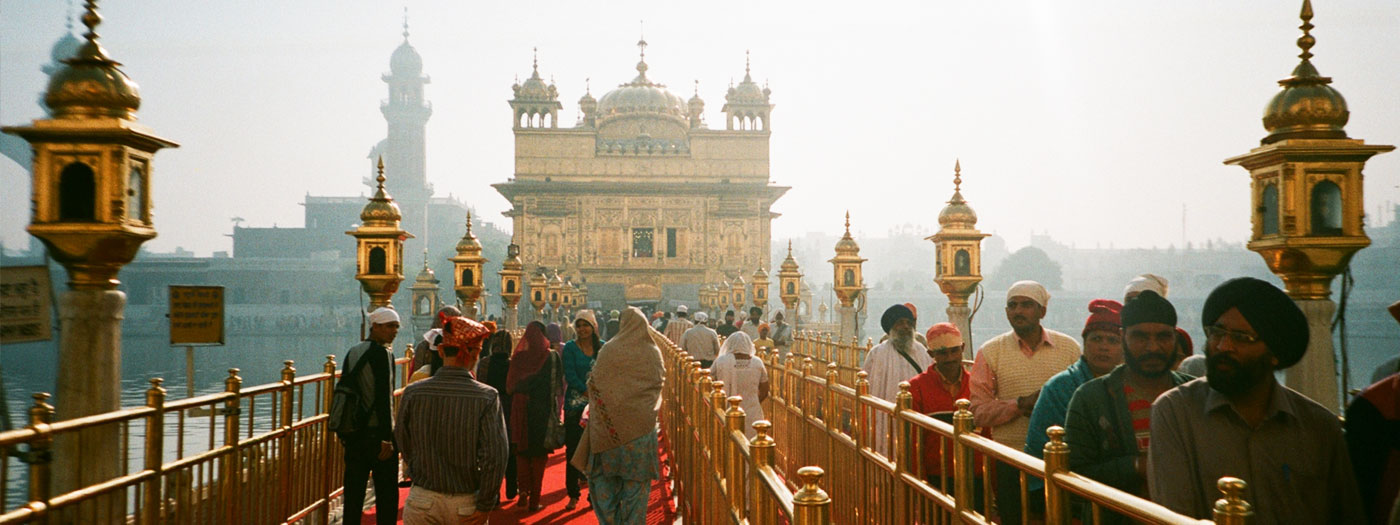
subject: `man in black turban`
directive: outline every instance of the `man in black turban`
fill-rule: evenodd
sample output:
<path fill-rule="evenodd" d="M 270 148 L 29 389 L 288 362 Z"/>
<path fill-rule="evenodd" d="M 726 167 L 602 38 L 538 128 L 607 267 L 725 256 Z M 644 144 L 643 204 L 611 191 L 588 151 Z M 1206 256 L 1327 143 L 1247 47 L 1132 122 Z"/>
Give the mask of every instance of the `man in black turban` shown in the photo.
<path fill-rule="evenodd" d="M 1283 291 L 1264 281 L 1248 277 L 1229 280 L 1211 292 L 1201 312 L 1206 335 L 1207 375 L 1162 394 L 1152 405 L 1148 476 L 1151 500 L 1179 513 L 1196 518 L 1209 518 L 1214 500 L 1219 499 L 1218 480 L 1226 475 L 1246 480 L 1257 523 L 1363 523 L 1365 519 L 1339 419 L 1329 409 L 1278 383 L 1273 372 L 1294 365 L 1302 358 L 1309 338 L 1306 316 Z"/>

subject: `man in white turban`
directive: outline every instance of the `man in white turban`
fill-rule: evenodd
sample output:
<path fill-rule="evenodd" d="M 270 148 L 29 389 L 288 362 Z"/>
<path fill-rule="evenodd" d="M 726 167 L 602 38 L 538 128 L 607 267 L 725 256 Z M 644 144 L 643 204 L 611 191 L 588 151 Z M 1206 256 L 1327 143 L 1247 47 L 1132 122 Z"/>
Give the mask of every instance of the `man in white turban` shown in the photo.
<path fill-rule="evenodd" d="M 1133 278 L 1126 286 L 1124 292 L 1124 304 L 1142 292 L 1149 290 L 1153 291 L 1163 298 L 1167 298 L 1168 286 L 1168 282 L 1165 278 L 1149 273 L 1144 273 Z"/>

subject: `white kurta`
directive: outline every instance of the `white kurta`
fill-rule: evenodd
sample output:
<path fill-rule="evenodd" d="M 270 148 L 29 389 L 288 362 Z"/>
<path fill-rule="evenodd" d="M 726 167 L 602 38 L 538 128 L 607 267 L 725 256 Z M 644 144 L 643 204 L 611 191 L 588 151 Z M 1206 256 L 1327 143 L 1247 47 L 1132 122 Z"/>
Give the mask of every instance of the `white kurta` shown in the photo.
<path fill-rule="evenodd" d="M 890 341 L 886 340 L 873 348 L 867 355 L 861 367 L 867 374 L 870 395 L 893 402 L 899 392 L 899 383 L 908 381 L 931 366 L 933 361 L 926 348 L 917 341 L 913 341 L 909 356 L 919 368 L 918 370 L 894 348 Z M 888 419 L 882 412 L 875 415 L 873 450 L 885 455 L 888 448 Z"/>
<path fill-rule="evenodd" d="M 755 358 L 739 359 L 732 353 L 726 353 L 714 361 L 711 369 L 714 378 L 724 383 L 727 396 L 741 396 L 743 400 L 739 407 L 745 411 L 745 421 L 744 428 L 746 437 L 751 439 L 757 434 L 753 427 L 754 422 L 766 419 L 759 399 L 759 384 L 768 382 L 768 375 L 762 360 Z"/>

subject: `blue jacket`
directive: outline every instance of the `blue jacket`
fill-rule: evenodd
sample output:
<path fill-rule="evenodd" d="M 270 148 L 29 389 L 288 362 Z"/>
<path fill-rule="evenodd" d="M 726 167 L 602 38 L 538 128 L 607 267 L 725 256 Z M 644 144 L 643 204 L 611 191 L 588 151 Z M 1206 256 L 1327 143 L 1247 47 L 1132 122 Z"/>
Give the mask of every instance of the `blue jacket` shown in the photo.
<path fill-rule="evenodd" d="M 1075 392 L 1081 385 L 1094 378 L 1086 362 L 1081 358 L 1066 369 L 1051 377 L 1043 387 L 1029 420 L 1025 448 L 1026 453 L 1038 458 L 1043 458 L 1043 449 L 1048 440 L 1045 430 L 1054 425 L 1065 426 L 1069 403 Z"/>
<path fill-rule="evenodd" d="M 587 402 L 587 381 L 600 348 L 595 348 L 593 357 L 585 355 L 575 340 L 569 340 L 562 348 L 563 373 L 567 387 L 565 397 L 565 409 L 571 411 L 582 411 Z"/>

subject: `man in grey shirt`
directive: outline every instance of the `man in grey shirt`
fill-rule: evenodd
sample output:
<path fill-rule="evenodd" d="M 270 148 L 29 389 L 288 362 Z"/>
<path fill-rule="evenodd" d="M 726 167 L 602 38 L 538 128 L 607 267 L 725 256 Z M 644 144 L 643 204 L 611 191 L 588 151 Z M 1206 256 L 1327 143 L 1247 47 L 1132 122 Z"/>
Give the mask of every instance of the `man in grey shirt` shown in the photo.
<path fill-rule="evenodd" d="M 1365 521 L 1358 490 L 1338 418 L 1321 405 L 1276 382 L 1273 372 L 1295 365 L 1305 352 L 1309 336 L 1306 317 L 1287 294 L 1267 282 L 1248 277 L 1233 279 L 1216 288 L 1207 299 L 1201 315 L 1206 334 L 1207 377 L 1194 380 L 1164 394 L 1153 403 L 1147 479 L 1152 500 L 1176 512 L 1197 518 L 1210 518 L 1213 503 L 1221 497 L 1216 482 L 1225 475 L 1242 479 L 1249 485 L 1244 497 L 1252 504 L 1257 524 L 1286 523 L 1359 523 Z"/>
<path fill-rule="evenodd" d="M 680 346 L 691 358 L 699 360 L 701 368 L 708 369 L 716 358 L 720 347 L 718 334 L 704 324 L 709 318 L 703 311 L 695 314 L 696 324 L 681 335 Z"/>

